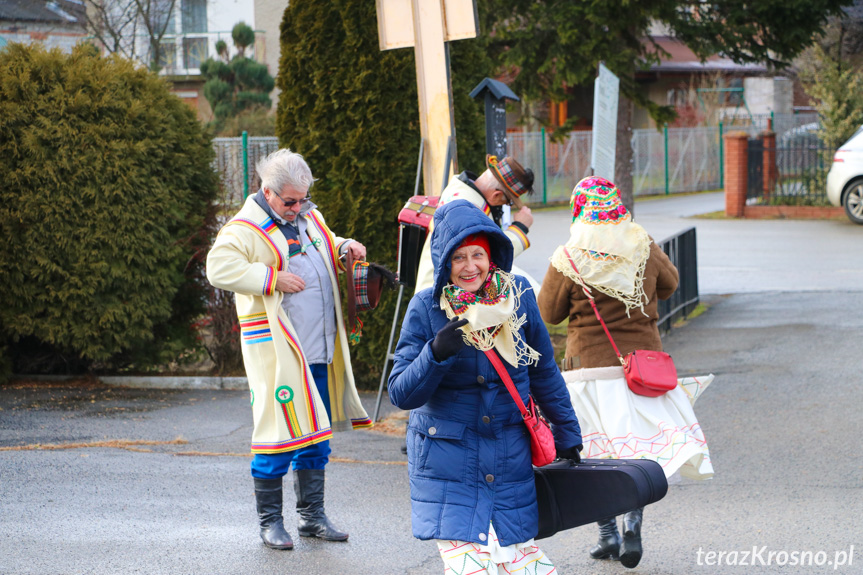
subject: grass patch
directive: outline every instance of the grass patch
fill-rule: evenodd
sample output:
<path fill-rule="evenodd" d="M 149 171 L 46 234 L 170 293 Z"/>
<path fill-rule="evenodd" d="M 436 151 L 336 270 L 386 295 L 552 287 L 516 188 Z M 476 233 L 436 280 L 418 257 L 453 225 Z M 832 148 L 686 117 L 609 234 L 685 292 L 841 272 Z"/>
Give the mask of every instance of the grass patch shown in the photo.
<path fill-rule="evenodd" d="M 681 318 L 674 322 L 673 327 L 674 329 L 685 326 L 688 322 L 698 317 L 704 313 L 710 307 L 702 302 L 700 302 L 696 307 L 690 314 L 685 317 Z"/>
<path fill-rule="evenodd" d="M 701 214 L 695 215 L 690 217 L 698 219 L 718 220 L 739 219 L 737 218 L 733 218 L 726 215 L 724 210 L 717 211 Z"/>
<path fill-rule="evenodd" d="M 668 194 L 661 193 L 657 194 L 651 194 L 637 195 L 633 198 L 636 203 L 644 201 L 652 201 L 675 197 L 682 197 L 713 193 L 725 191 L 722 189 L 716 189 L 712 190 L 707 190 L 687 192 L 675 192 Z"/>

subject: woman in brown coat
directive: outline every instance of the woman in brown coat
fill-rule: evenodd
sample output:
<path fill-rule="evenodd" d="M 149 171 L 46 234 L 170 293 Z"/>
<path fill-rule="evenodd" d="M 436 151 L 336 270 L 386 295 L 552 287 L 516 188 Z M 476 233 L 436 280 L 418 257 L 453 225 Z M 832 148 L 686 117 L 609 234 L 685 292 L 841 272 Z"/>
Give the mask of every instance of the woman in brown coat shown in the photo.
<path fill-rule="evenodd" d="M 662 345 L 657 326 L 657 301 L 669 298 L 678 286 L 678 270 L 624 207 L 615 186 L 603 178 L 589 177 L 576 184 L 571 199 L 573 218 L 569 239 L 555 251 L 537 299 L 543 320 L 553 325 L 569 319 L 563 374 L 582 428 L 585 458 L 644 458 L 660 462 L 667 477 L 681 475 L 702 480 L 713 476 L 706 441 L 691 407 L 695 399 L 714 377 L 680 379 L 680 386 L 658 397 L 647 397 L 633 393 L 626 384 L 621 363 L 590 303 L 591 296 L 623 357 L 636 349 L 662 351 Z M 642 555 L 641 532 L 643 508 L 624 514 L 622 541 L 615 516 L 599 522 L 600 540 L 589 552 L 596 559 L 619 559 L 625 567 L 636 567 Z"/>

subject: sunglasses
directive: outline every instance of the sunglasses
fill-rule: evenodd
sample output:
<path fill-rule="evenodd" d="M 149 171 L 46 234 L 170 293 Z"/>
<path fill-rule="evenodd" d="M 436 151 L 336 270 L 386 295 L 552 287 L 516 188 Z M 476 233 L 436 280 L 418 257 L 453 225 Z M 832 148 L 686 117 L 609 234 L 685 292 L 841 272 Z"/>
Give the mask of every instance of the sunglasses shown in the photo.
<path fill-rule="evenodd" d="M 286 200 L 279 195 L 275 190 L 270 190 L 284 203 L 284 207 L 288 208 L 292 208 L 295 204 L 305 205 L 311 199 L 310 195 L 305 196 L 305 197 L 298 200 Z"/>

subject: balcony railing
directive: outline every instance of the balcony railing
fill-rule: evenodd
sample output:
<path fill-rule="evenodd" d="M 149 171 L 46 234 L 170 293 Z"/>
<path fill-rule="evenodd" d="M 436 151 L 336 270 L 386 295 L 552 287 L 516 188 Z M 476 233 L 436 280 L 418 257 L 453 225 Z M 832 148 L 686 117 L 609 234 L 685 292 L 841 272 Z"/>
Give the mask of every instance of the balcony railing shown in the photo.
<path fill-rule="evenodd" d="M 161 41 L 162 51 L 160 55 L 160 74 L 170 76 L 193 76 L 201 74 L 200 66 L 206 59 L 219 57 L 215 46 L 220 39 L 228 45 L 231 58 L 238 52 L 234 45 L 231 31 L 216 31 L 214 32 L 179 34 L 166 34 Z M 265 55 L 264 46 L 264 31 L 255 31 L 255 44 L 246 48 L 244 55 L 262 63 Z M 142 38 L 142 42 L 146 43 L 148 38 Z"/>

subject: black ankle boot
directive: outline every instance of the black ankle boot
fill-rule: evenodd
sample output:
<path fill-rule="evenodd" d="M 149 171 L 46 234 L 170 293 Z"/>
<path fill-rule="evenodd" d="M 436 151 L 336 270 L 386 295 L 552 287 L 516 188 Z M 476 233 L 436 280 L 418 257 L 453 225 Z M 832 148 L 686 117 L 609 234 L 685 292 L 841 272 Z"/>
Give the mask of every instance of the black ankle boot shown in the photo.
<path fill-rule="evenodd" d="M 296 508 L 300 516 L 298 526 L 300 536 L 307 537 L 316 537 L 329 541 L 346 541 L 349 537 L 348 533 L 342 532 L 331 524 L 324 510 L 324 494 L 325 470 L 303 469 L 305 470 L 294 470 L 294 485 L 296 496 Z"/>
<path fill-rule="evenodd" d="M 595 559 L 609 559 L 616 560 L 618 559 L 621 542 L 621 538 L 619 534 L 615 516 L 611 518 L 597 522 L 599 527 L 600 535 L 599 539 L 596 545 L 590 549 L 590 555 Z"/>
<path fill-rule="evenodd" d="M 642 556 L 641 530 L 643 517 L 643 507 L 624 514 L 623 525 L 624 525 L 623 542 L 620 551 L 620 560 L 621 564 L 628 568 L 633 568 L 637 566 Z"/>
<path fill-rule="evenodd" d="M 293 543 L 290 536 L 284 528 L 282 513 L 282 479 L 264 479 L 254 478 L 255 491 L 261 538 L 266 546 L 274 549 L 285 550 L 293 549 Z"/>

